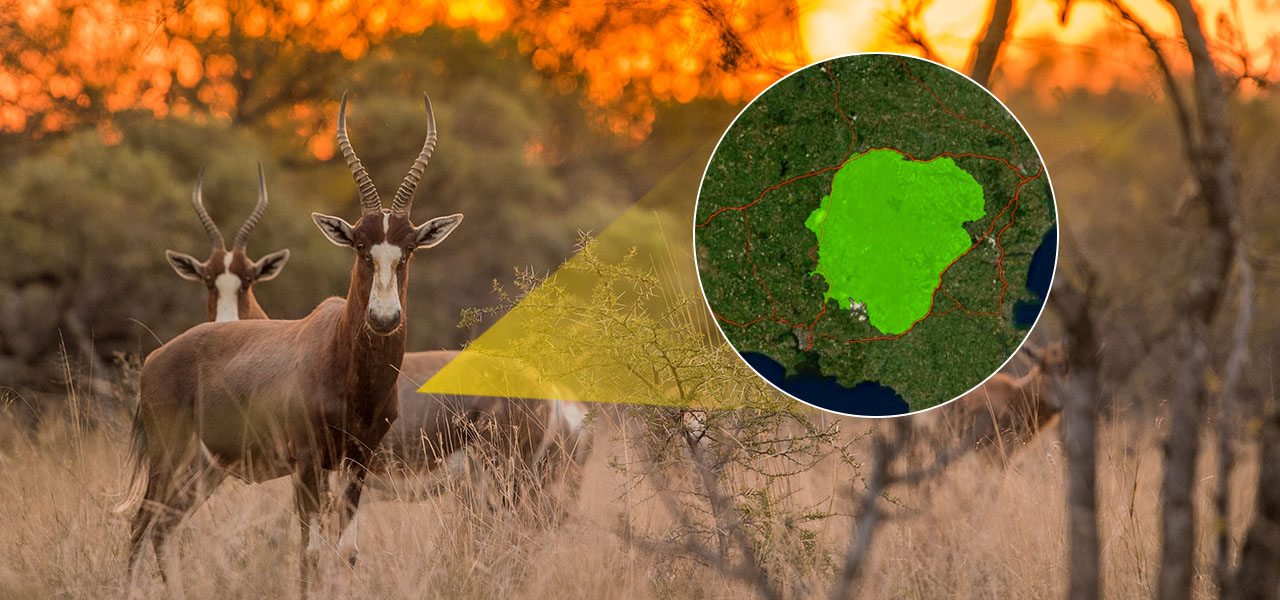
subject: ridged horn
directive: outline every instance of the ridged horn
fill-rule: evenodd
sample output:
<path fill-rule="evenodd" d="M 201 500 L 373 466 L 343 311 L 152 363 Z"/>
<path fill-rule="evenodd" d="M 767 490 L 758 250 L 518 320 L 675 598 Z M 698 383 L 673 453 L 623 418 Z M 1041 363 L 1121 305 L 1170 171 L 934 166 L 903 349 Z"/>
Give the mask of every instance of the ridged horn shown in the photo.
<path fill-rule="evenodd" d="M 209 236 L 212 244 L 212 249 L 215 251 L 225 249 L 225 242 L 218 228 L 206 211 L 202 199 L 202 181 L 204 169 L 202 166 L 197 176 L 192 200 L 196 213 Z"/>
<path fill-rule="evenodd" d="M 345 91 L 341 99 L 337 129 L 337 139 L 339 147 L 349 169 L 352 173 L 359 191 L 362 215 L 367 216 L 380 214 L 382 207 L 376 188 L 367 171 L 363 166 L 352 148 L 347 135 L 345 123 L 345 112 L 347 100 L 347 94 Z"/>
<path fill-rule="evenodd" d="M 244 252 L 247 247 L 247 243 L 251 234 L 261 218 L 268 203 L 268 198 L 265 183 L 265 177 L 263 168 L 261 163 L 258 164 L 259 178 L 258 201 L 253 211 L 237 233 L 234 239 L 234 248 Z"/>
<path fill-rule="evenodd" d="M 414 162 L 404 180 L 395 195 L 391 209 L 391 213 L 407 217 L 415 194 L 416 188 L 423 174 L 436 145 L 437 139 L 437 132 L 432 107 L 428 96 L 424 91 L 424 100 L 428 116 L 428 133 L 422 150 Z"/>

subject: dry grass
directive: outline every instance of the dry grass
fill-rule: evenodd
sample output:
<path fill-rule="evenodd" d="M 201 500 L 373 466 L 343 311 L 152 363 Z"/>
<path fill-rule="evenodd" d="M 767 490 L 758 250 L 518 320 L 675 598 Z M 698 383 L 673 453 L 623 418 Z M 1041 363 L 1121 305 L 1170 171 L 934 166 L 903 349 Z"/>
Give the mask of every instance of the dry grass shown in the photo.
<path fill-rule="evenodd" d="M 329 551 L 321 556 L 326 596 L 434 598 L 752 598 L 751 588 L 692 559 L 644 550 L 623 539 L 624 531 L 659 537 L 675 523 L 651 488 L 625 485 L 629 477 L 608 460 L 631 453 L 615 425 L 602 422 L 574 515 L 552 527 L 527 514 L 489 513 L 457 500 L 452 491 L 411 501 L 396 500 L 397 491 L 372 490 L 360 509 L 359 564 L 354 570 L 339 565 L 334 531 L 328 534 Z M 920 598 L 1059 597 L 1066 586 L 1063 455 L 1052 430 L 1017 455 L 1007 471 L 994 470 L 974 458 L 961 461 L 941 477 L 920 488 L 889 490 L 901 503 L 878 535 L 864 597 Z M 0 519 L 0 546 L 11 549 L 0 558 L 0 598 L 111 598 L 124 596 L 126 518 L 111 513 L 115 493 L 123 488 L 124 435 L 107 431 L 78 431 L 70 424 L 53 423 L 32 437 L 12 437 L 0 457 L 0 504 L 10 508 Z M 179 530 L 181 584 L 188 598 L 294 597 L 298 529 L 291 517 L 288 481 L 264 485 L 226 484 Z M 1159 554 L 1158 504 L 1160 451 L 1154 437 L 1113 425 L 1101 434 L 1099 482 L 1106 595 L 1113 598 L 1149 597 Z M 795 503 L 811 504 L 829 497 L 832 511 L 848 513 L 851 475 L 826 464 L 786 482 Z M 838 560 L 848 540 L 848 517 L 834 517 L 811 526 L 825 555 Z M 1250 511 L 1257 460 L 1248 452 L 1236 480 L 1236 539 Z M 1210 527 L 1201 525 L 1199 595 L 1209 596 Z M 143 597 L 161 597 L 165 589 L 154 575 L 139 586 Z M 1206 525 L 1212 480 L 1206 478 L 1198 498 Z M 814 581 L 804 590 L 824 591 L 826 581 Z M 1204 456 L 1201 473 L 1210 473 L 1211 456 Z M 849 422 L 849 431 L 869 426 L 868 422 Z"/>

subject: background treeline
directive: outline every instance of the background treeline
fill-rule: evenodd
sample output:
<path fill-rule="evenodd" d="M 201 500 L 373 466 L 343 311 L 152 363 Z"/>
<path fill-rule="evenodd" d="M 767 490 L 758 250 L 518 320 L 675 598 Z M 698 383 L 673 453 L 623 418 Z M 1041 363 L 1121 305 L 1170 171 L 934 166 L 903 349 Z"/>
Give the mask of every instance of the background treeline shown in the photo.
<path fill-rule="evenodd" d="M 163 258 L 165 248 L 207 257 L 208 241 L 190 205 L 196 172 L 205 167 L 204 198 L 211 215 L 228 236 L 238 228 L 256 200 L 256 163 L 264 163 L 271 204 L 249 244 L 252 258 L 286 247 L 293 253 L 281 278 L 255 287 L 260 302 L 272 318 L 300 318 L 327 296 L 345 294 L 350 258 L 318 235 L 309 215 L 312 210 L 355 218 L 355 187 L 340 157 L 319 161 L 308 144 L 310 133 L 249 114 L 229 120 L 198 111 L 162 118 L 141 110 L 115 114 L 108 127 L 82 127 L 42 134 L 8 133 L 0 152 L 0 221 L 5 242 L 0 270 L 0 384 L 28 392 L 65 390 L 63 348 L 75 370 L 106 376 L 119 352 L 141 355 L 205 318 L 202 286 L 176 278 Z M 419 218 L 460 211 L 468 218 L 451 243 L 421 254 L 412 266 L 409 349 L 457 348 L 478 332 L 458 327 L 460 309 L 490 304 L 492 279 L 509 279 L 515 266 L 546 273 L 570 255 L 579 232 L 598 231 L 725 126 L 736 108 L 719 100 L 661 104 L 652 133 L 640 141 L 613 133 L 598 120 L 584 116 L 588 104 L 577 86 L 566 91 L 534 69 L 509 36 L 482 42 L 472 31 L 433 27 L 420 34 L 388 40 L 335 76 L 328 73 L 288 73 L 290 80 L 255 84 L 302 87 L 307 96 L 280 98 L 278 111 L 302 102 L 316 103 L 330 131 L 341 93 L 350 91 L 350 131 L 355 148 L 381 190 L 394 190 L 420 146 L 426 125 L 420 92 L 430 92 L 440 128 L 440 147 L 427 170 L 414 213 Z"/>

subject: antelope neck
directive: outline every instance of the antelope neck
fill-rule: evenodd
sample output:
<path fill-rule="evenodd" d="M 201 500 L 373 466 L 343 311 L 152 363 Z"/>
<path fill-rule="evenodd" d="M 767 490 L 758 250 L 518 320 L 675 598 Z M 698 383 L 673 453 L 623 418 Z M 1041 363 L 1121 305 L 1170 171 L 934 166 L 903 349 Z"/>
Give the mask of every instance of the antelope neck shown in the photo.
<path fill-rule="evenodd" d="M 373 332 L 366 323 L 368 297 L 356 275 L 357 270 L 353 269 L 352 279 L 343 310 L 333 334 L 332 343 L 335 349 L 336 367 L 347 369 L 346 384 L 348 392 L 364 398 L 368 392 L 386 390 L 393 396 L 400 365 L 402 361 L 406 343 L 405 330 L 408 318 L 402 313 L 401 326 L 390 334 L 382 335 Z"/>

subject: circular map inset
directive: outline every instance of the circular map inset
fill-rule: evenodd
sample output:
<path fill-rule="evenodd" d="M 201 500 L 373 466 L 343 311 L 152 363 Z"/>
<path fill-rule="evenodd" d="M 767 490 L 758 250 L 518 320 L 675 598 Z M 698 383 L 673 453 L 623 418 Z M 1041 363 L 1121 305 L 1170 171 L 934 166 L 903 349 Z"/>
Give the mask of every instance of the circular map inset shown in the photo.
<path fill-rule="evenodd" d="M 927 409 L 961 396 L 991 376 L 1017 351 L 1041 313 L 1056 262 L 1056 209 L 1048 175 L 1033 142 L 1010 111 L 982 86 L 949 68 L 914 57 L 880 53 L 852 55 L 814 64 L 786 76 L 750 103 L 722 136 L 703 177 L 694 224 L 696 260 L 704 294 L 720 330 L 751 367 L 784 392 L 815 407 L 857 416 L 897 415 Z"/>

